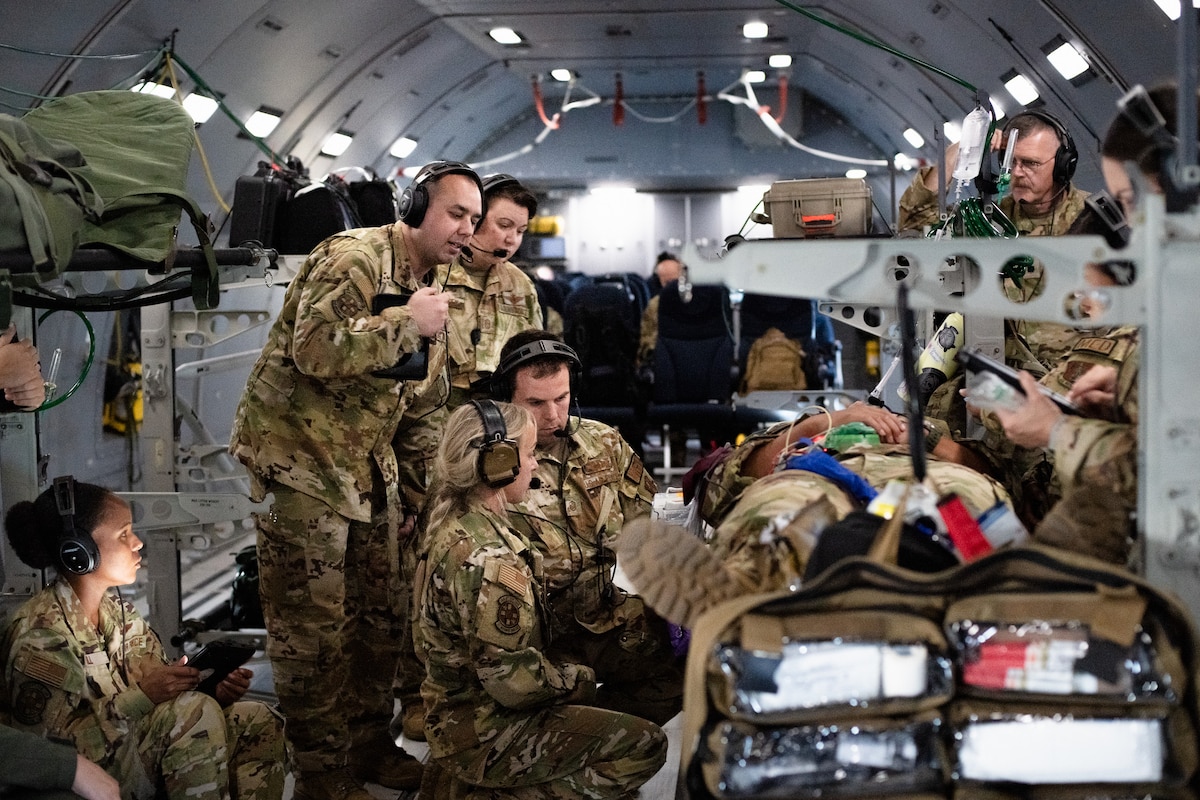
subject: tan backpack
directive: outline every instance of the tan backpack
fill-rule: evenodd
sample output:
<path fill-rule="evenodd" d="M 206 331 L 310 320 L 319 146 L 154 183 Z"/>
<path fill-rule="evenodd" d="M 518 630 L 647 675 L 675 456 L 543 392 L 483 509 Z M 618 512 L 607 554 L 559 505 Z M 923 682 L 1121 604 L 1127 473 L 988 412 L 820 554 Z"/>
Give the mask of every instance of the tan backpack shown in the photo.
<path fill-rule="evenodd" d="M 744 395 L 756 391 L 781 390 L 802 390 L 807 388 L 803 364 L 805 353 L 797 342 L 789 338 L 779 328 L 771 327 L 753 342 L 747 357 L 746 366 L 739 393 Z"/>

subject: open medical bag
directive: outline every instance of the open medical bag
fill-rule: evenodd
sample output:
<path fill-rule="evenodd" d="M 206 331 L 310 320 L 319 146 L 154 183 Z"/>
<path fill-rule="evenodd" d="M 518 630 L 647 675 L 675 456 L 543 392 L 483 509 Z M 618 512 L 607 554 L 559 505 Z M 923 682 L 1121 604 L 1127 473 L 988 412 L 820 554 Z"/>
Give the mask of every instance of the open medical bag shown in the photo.
<path fill-rule="evenodd" d="M 912 572 L 867 556 L 841 560 L 798 591 L 736 598 L 707 612 L 692 631 L 685 692 L 682 781 L 690 798 L 958 797 L 1015 798 L 1197 797 L 1197 732 L 1200 714 L 1195 683 L 1196 631 L 1179 601 L 1114 565 L 1052 548 L 1034 545 L 1001 550 L 966 564 L 932 574 Z"/>

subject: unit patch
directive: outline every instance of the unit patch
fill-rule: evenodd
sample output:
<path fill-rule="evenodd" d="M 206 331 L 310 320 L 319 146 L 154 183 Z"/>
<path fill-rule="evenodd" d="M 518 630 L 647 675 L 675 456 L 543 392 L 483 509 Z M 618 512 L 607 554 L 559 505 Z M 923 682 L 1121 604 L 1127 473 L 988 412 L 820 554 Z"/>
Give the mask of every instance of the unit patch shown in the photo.
<path fill-rule="evenodd" d="M 24 726 L 36 726 L 42 722 L 51 696 L 51 691 L 47 686 L 34 682 L 26 682 L 22 686 L 15 700 L 12 710 L 13 719 Z"/>
<path fill-rule="evenodd" d="M 495 621 L 495 627 L 501 633 L 507 636 L 517 634 L 520 630 L 520 617 L 521 603 L 513 597 L 505 595 L 497 599 L 497 611 Z"/>

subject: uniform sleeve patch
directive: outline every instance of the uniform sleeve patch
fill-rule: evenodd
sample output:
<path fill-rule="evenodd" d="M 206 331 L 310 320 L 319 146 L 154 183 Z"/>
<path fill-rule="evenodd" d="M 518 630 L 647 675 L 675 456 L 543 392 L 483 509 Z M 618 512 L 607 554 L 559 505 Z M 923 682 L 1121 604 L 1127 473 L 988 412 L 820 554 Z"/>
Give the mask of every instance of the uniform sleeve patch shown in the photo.
<path fill-rule="evenodd" d="M 497 570 L 496 581 L 509 589 L 522 598 L 525 597 L 529 589 L 529 582 L 525 575 L 517 568 L 508 564 L 501 564 Z"/>
<path fill-rule="evenodd" d="M 641 459 L 634 455 L 631 460 L 625 474 L 626 479 L 634 483 L 640 483 L 644 472 L 644 467 Z"/>
<path fill-rule="evenodd" d="M 330 306 L 335 314 L 342 319 L 348 319 L 360 316 L 366 311 L 367 305 L 365 299 L 353 283 L 347 282 L 337 297 L 333 299 Z"/>
<path fill-rule="evenodd" d="M 502 634 L 506 636 L 511 636 L 520 632 L 521 604 L 517 599 L 511 596 L 500 596 L 496 602 L 495 628 Z"/>
<path fill-rule="evenodd" d="M 30 678 L 56 688 L 62 688 L 65 684 L 68 672 L 67 667 L 39 654 L 35 654 L 30 656 L 25 664 L 21 667 L 21 671 Z"/>
<path fill-rule="evenodd" d="M 21 725 L 30 726 L 37 726 L 43 721 L 51 696 L 51 691 L 47 686 L 31 681 L 23 684 L 16 697 L 12 710 L 13 719 Z"/>

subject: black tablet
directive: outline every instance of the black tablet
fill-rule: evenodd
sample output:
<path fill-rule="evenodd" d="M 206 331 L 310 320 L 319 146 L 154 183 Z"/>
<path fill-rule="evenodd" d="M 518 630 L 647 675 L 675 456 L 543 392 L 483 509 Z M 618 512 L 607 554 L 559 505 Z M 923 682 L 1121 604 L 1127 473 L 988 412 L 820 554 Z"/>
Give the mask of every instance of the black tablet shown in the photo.
<path fill-rule="evenodd" d="M 216 686 L 231 672 L 244 664 L 252 657 L 256 650 L 254 645 L 231 640 L 217 640 L 208 643 L 187 660 L 187 664 L 200 670 L 200 681 L 197 690 L 214 696 Z"/>
<path fill-rule="evenodd" d="M 1021 384 L 1018 372 L 1005 364 L 975 352 L 960 348 L 956 355 L 956 360 L 970 372 L 989 372 L 1011 386 L 1016 390 L 1024 394 L 1024 390 Z M 1068 399 L 1039 384 L 1039 389 L 1041 393 L 1050 399 L 1065 413 L 1075 415 L 1081 414 L 1078 407 Z"/>

